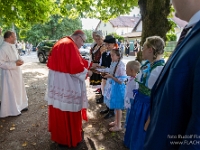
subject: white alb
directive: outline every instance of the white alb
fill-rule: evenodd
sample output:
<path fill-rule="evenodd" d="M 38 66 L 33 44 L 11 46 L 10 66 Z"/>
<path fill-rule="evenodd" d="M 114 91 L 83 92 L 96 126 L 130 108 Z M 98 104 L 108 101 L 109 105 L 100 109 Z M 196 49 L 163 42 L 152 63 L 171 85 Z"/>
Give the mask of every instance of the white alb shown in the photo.
<path fill-rule="evenodd" d="M 0 88 L 1 86 L 0 95 L 1 106 L 0 111 L 0 117 L 15 116 L 21 114 L 21 110 L 27 107 L 28 107 L 28 99 L 27 97 L 23 79 L 21 69 L 19 66 L 16 66 L 16 60 L 21 59 L 17 52 L 17 50 L 14 44 L 11 44 L 7 42 L 3 42 L 3 43 L 0 47 L 0 63 L 1 73 Z"/>

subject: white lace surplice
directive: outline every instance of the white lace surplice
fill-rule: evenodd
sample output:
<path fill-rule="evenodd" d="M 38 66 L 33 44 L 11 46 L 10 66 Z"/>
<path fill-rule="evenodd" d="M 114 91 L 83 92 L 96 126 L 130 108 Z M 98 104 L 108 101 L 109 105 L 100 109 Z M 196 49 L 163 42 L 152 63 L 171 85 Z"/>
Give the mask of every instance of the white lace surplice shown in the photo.
<path fill-rule="evenodd" d="M 83 72 L 73 75 L 68 73 L 64 73 L 51 70 L 49 70 L 48 83 L 48 87 L 47 92 L 45 98 L 48 102 L 48 105 L 53 105 L 54 107 L 59 109 L 63 111 L 68 111 L 75 112 L 79 111 L 83 108 L 87 108 L 88 106 L 88 102 L 86 94 L 86 88 L 85 79 L 87 72 L 86 68 Z"/>

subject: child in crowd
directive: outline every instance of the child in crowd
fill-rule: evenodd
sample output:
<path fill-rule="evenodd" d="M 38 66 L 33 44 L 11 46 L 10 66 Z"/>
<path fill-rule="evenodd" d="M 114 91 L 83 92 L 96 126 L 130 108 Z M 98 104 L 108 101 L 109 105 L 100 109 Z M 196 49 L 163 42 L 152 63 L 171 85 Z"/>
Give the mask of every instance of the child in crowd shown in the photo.
<path fill-rule="evenodd" d="M 164 52 L 164 48 L 165 44 L 162 38 L 161 38 L 157 36 L 153 36 L 147 38 L 143 46 L 142 52 L 142 56 L 144 60 L 148 60 L 141 66 L 140 73 L 137 75 L 136 80 L 139 85 L 138 91 L 136 95 L 135 96 L 134 101 L 131 105 L 131 108 L 127 123 L 125 135 L 124 140 L 124 144 L 131 150 L 139 150 L 143 149 L 145 136 L 146 134 L 146 130 L 150 121 L 150 116 L 149 118 L 150 110 L 150 98 L 151 90 L 159 75 L 164 65 L 164 60 L 162 59 L 162 55 Z"/>
<path fill-rule="evenodd" d="M 126 66 L 126 73 L 128 77 L 129 75 L 128 81 L 126 85 L 126 89 L 124 102 L 124 106 L 126 110 L 126 117 L 125 128 L 127 123 L 127 122 L 130 111 L 131 105 L 132 102 L 133 104 L 134 98 L 133 90 L 137 90 L 139 85 L 138 84 L 135 80 L 136 76 L 140 69 L 140 63 L 137 61 L 129 61 Z"/>
<path fill-rule="evenodd" d="M 111 62 L 112 61 L 110 51 L 113 49 L 117 49 L 118 47 L 116 41 L 116 39 L 111 35 L 107 35 L 104 40 L 105 45 L 107 50 L 102 54 L 99 65 L 107 68 L 110 68 Z M 106 107 L 106 109 L 100 111 L 100 114 L 107 114 L 104 117 L 104 119 L 107 119 L 115 116 L 114 109 L 109 109 L 109 107 Z M 101 88 L 102 94 L 103 96 L 104 94 L 104 89 L 106 82 L 106 78 L 102 77 Z M 101 98 L 97 100 L 97 104 L 103 103 L 104 99 L 104 97 L 102 96 Z"/>
<path fill-rule="evenodd" d="M 110 50 L 114 48 L 116 44 L 116 39 L 111 35 L 107 35 L 103 41 L 105 43 L 105 47 L 106 49 L 102 54 L 100 60 L 99 66 L 104 66 L 102 67 L 108 68 L 110 67 L 111 61 Z M 101 88 L 102 94 L 103 94 L 104 88 L 106 81 L 107 80 L 103 78 L 101 82 Z M 97 104 L 103 103 L 103 95 L 102 96 L 100 99 L 97 99 Z"/>
<path fill-rule="evenodd" d="M 125 88 L 125 84 L 124 82 L 127 78 L 124 64 L 121 60 L 121 54 L 119 49 L 112 49 L 110 55 L 111 53 L 111 57 L 112 61 L 110 67 L 109 73 L 106 73 L 104 77 L 107 78 L 106 85 L 104 91 L 104 101 L 109 108 L 111 109 L 115 109 L 116 114 L 115 117 L 115 121 L 110 123 L 109 125 L 112 126 L 109 130 L 113 132 L 122 130 L 121 123 L 122 114 L 122 110 L 120 109 L 124 109 L 124 102 Z"/>

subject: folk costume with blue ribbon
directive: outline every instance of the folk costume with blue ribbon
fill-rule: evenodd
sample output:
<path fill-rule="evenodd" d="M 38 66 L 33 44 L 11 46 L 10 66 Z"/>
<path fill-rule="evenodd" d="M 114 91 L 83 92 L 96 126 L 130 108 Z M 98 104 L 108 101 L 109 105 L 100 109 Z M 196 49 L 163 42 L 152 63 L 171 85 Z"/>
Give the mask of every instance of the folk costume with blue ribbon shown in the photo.
<path fill-rule="evenodd" d="M 121 61 L 117 62 L 111 62 L 109 73 L 114 75 L 114 77 L 115 77 L 122 82 L 122 84 L 118 83 L 111 78 L 108 78 L 106 82 L 106 85 L 104 91 L 104 103 L 111 109 L 124 109 L 124 103 L 125 89 L 125 85 L 124 81 L 127 79 L 126 71 L 125 70 L 125 66 L 123 62 Z M 116 72 L 115 70 L 116 67 Z"/>
<path fill-rule="evenodd" d="M 136 77 L 129 77 L 127 82 L 126 85 L 125 95 L 124 102 L 124 106 L 126 110 L 126 119 L 124 127 L 126 128 L 127 122 L 128 122 L 128 118 L 130 113 L 131 105 L 132 102 L 133 104 L 134 100 L 135 94 L 133 94 L 133 90 L 136 91 L 137 91 L 139 86 L 137 82 L 135 81 Z"/>
<path fill-rule="evenodd" d="M 136 82 L 138 82 L 139 86 L 138 92 L 134 92 L 135 97 L 133 103 L 131 103 L 131 108 L 127 123 L 125 135 L 124 140 L 124 144 L 131 150 L 142 150 L 143 148 L 146 131 L 144 131 L 144 126 L 147 120 L 150 113 L 150 98 L 151 88 L 152 88 L 160 73 L 164 65 L 164 60 L 158 60 L 151 64 L 148 60 L 141 66 L 141 70 L 139 74 L 138 74 L 136 78 Z"/>

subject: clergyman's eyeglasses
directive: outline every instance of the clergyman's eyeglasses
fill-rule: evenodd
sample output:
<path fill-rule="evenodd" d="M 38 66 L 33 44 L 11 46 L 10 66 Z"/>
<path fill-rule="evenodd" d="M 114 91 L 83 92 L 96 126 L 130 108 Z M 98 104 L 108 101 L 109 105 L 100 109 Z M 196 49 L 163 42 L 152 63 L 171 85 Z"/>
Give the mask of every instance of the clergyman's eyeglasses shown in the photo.
<path fill-rule="evenodd" d="M 81 35 L 79 35 L 83 42 L 84 44 L 85 42 Z"/>

